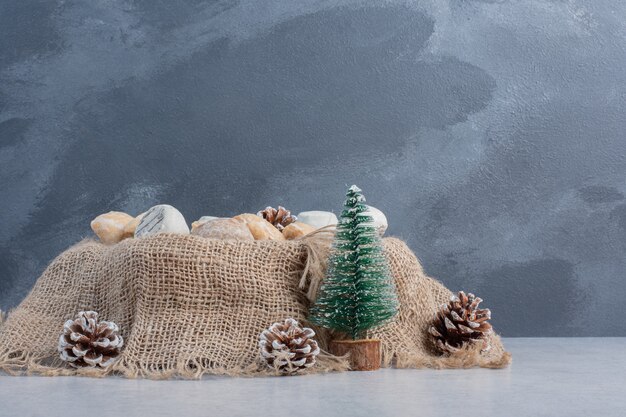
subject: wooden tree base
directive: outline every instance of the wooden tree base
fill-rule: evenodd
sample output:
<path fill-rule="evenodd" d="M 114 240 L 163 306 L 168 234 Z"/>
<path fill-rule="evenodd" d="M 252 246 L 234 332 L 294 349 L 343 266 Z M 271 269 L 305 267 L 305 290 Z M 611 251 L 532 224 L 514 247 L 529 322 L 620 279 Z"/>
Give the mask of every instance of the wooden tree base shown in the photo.
<path fill-rule="evenodd" d="M 351 370 L 360 371 L 368 371 L 380 369 L 381 359 L 380 340 L 372 339 L 363 339 L 361 340 L 341 340 L 331 341 L 329 346 L 331 353 L 337 356 L 342 356 L 349 353 L 349 361 Z"/>

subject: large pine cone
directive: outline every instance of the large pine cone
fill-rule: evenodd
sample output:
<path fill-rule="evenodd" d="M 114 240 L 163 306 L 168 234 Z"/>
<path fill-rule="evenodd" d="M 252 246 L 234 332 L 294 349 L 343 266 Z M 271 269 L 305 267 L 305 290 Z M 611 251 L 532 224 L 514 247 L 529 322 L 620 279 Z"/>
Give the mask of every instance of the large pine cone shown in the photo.
<path fill-rule="evenodd" d="M 483 344 L 483 350 L 489 350 L 488 342 L 485 336 L 492 332 L 492 326 L 488 321 L 491 317 L 491 313 L 489 309 L 479 309 L 478 306 L 483 300 L 470 293 L 466 295 L 463 291 L 459 291 L 458 296 L 452 296 L 448 304 L 443 304 L 440 309 L 435 315 L 433 323 L 429 329 L 429 333 L 433 336 L 436 347 L 443 353 L 454 353 L 460 350 L 467 344 L 482 340 Z"/>
<path fill-rule="evenodd" d="M 262 358 L 266 361 L 267 365 L 271 368 L 285 374 L 293 374 L 310 367 L 315 364 L 316 356 L 319 354 L 320 350 L 316 341 L 311 338 L 316 335 L 312 329 L 299 327 L 299 323 L 291 318 L 287 318 L 284 323 L 275 323 L 260 334 L 259 343 Z"/>
<path fill-rule="evenodd" d="M 274 225 L 277 229 L 281 231 L 288 225 L 296 221 L 298 217 L 291 215 L 290 211 L 279 205 L 277 210 L 269 206 L 263 210 L 258 212 L 257 215 L 263 218 Z"/>
<path fill-rule="evenodd" d="M 106 368 L 115 362 L 120 354 L 120 350 L 123 345 L 123 338 L 118 334 L 119 328 L 114 322 L 98 321 L 98 313 L 94 311 L 81 311 L 75 320 L 69 320 L 65 323 L 64 328 L 59 340 L 58 348 L 61 358 L 75 368 L 88 367 L 97 367 Z"/>

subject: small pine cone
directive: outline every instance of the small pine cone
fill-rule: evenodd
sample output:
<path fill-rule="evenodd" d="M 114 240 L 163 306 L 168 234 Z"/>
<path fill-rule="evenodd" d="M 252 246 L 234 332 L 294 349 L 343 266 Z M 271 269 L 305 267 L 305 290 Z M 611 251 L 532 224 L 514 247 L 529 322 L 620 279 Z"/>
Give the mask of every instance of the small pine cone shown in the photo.
<path fill-rule="evenodd" d="M 269 206 L 263 210 L 258 212 L 257 215 L 263 218 L 274 225 L 277 229 L 281 231 L 288 225 L 296 221 L 298 217 L 291 215 L 290 211 L 279 205 L 277 210 Z"/>
<path fill-rule="evenodd" d="M 292 318 L 288 318 L 282 323 L 275 323 L 266 330 L 261 333 L 259 341 L 261 356 L 266 362 L 269 367 L 284 374 L 294 374 L 300 371 L 313 366 L 320 351 L 317 342 L 311 338 L 316 335 L 312 329 L 304 327 L 300 327 L 298 322 Z"/>
<path fill-rule="evenodd" d="M 436 313 L 429 332 L 433 337 L 436 347 L 443 353 L 453 354 L 463 348 L 466 344 L 475 342 L 479 340 L 483 340 L 483 350 L 489 350 L 488 340 L 484 337 L 492 332 L 492 326 L 488 321 L 491 317 L 491 313 L 489 309 L 479 309 L 478 306 L 483 300 L 470 293 L 466 295 L 463 291 L 459 291 L 458 296 L 452 296 L 448 304 L 443 304 L 438 312 Z"/>
<path fill-rule="evenodd" d="M 114 322 L 98 321 L 98 313 L 94 311 L 81 311 L 75 320 L 69 320 L 64 324 L 64 328 L 59 340 L 58 350 L 62 359 L 74 368 L 89 367 L 97 367 L 106 368 L 115 362 L 120 354 L 120 350 L 123 345 L 123 338 L 118 334 L 119 328 Z"/>

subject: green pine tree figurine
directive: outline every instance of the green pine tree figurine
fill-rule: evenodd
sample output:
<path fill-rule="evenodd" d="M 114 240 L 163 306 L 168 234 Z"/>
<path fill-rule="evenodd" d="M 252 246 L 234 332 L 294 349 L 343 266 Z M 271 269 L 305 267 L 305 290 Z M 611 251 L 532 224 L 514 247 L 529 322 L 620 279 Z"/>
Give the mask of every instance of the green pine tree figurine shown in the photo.
<path fill-rule="evenodd" d="M 397 312 L 398 305 L 395 289 L 383 251 L 382 242 L 374 225 L 372 217 L 366 214 L 367 207 L 364 203 L 365 199 L 358 187 L 354 185 L 348 189 L 346 202 L 337 229 L 326 276 L 317 299 L 310 311 L 310 320 L 315 324 L 350 335 L 353 340 L 364 337 L 367 330 L 377 327 L 390 321 Z"/>

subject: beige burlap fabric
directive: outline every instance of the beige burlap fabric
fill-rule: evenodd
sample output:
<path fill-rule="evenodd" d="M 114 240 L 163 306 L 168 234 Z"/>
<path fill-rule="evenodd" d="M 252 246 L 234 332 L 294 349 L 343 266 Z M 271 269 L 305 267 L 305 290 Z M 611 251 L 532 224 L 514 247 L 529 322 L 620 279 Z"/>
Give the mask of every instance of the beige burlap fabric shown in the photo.
<path fill-rule="evenodd" d="M 276 242 L 263 241 L 249 242 L 223 241 L 196 237 L 163 234 L 146 238 L 126 240 L 110 247 L 93 241 L 84 241 L 59 255 L 45 271 L 27 297 L 8 317 L 0 329 L 0 369 L 12 374 L 34 373 L 46 375 L 62 375 L 81 374 L 99 376 L 113 373 L 131 377 L 166 378 L 172 377 L 197 378 L 205 374 L 252 375 L 268 373 L 260 361 L 257 341 L 259 333 L 274 322 L 290 316 L 306 324 L 307 310 L 323 275 L 329 239 L 316 236 L 296 241 Z M 383 365 L 402 367 L 503 367 L 511 361 L 497 336 L 491 338 L 492 349 L 486 355 L 473 348 L 453 358 L 439 357 L 431 352 L 426 329 L 435 309 L 449 298 L 450 292 L 438 282 L 425 275 L 418 261 L 405 244 L 397 239 L 387 238 L 384 242 L 400 300 L 400 312 L 395 322 L 370 334 L 383 340 Z M 70 369 L 57 357 L 57 343 L 64 322 L 81 310 L 97 310 L 102 318 L 119 324 L 125 344 L 120 361 L 107 371 Z M 311 372 L 346 370 L 346 361 L 323 353 Z M 318 341 L 324 349 L 330 335 L 318 329 Z"/>

